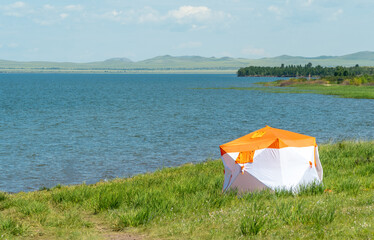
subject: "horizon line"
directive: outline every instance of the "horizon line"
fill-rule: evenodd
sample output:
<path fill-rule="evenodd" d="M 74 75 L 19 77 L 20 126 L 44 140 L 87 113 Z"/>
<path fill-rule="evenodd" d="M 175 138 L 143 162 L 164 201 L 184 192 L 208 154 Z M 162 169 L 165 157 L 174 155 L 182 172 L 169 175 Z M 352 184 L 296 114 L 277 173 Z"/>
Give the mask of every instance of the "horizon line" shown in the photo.
<path fill-rule="evenodd" d="M 220 59 L 224 58 L 237 59 L 253 60 L 268 59 L 282 57 L 291 57 L 300 58 L 313 59 L 321 57 L 341 57 L 354 54 L 363 53 L 374 53 L 374 51 L 365 50 L 346 54 L 342 55 L 321 55 L 312 57 L 310 56 L 297 56 L 285 54 L 269 57 L 252 58 L 240 57 L 234 57 L 226 56 L 220 57 L 212 56 L 208 57 L 199 55 L 179 55 L 179 56 L 167 54 L 163 55 L 159 55 L 141 60 L 135 61 L 134 61 L 127 57 L 113 57 L 102 60 L 90 61 L 84 62 L 64 61 L 60 61 L 38 60 L 16 60 L 0 59 L 0 61 L 22 62 L 43 62 L 64 63 L 70 63 L 81 64 L 90 63 L 103 62 L 108 61 L 114 59 L 127 59 L 132 63 L 136 63 L 156 58 L 161 57 L 171 57 L 175 58 L 188 57 L 196 57 L 207 58 L 207 59 L 211 58 Z"/>

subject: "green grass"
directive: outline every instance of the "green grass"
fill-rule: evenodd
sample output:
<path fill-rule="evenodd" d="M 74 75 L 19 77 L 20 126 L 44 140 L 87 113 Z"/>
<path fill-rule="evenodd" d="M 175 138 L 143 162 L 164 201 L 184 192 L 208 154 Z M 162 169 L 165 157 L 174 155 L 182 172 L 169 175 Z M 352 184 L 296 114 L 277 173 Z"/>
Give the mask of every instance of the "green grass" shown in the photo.
<path fill-rule="evenodd" d="M 218 89 L 241 90 L 251 90 L 267 92 L 274 93 L 292 93 L 301 94 L 299 93 L 306 94 L 304 93 L 311 94 L 315 94 L 332 95 L 343 98 L 368 99 L 374 99 L 374 86 L 363 86 L 341 85 L 332 85 L 328 86 L 322 85 L 317 85 L 300 84 L 296 85 L 290 85 L 286 87 L 269 86 L 259 87 L 240 87 L 218 88 L 209 88 L 212 89 Z"/>
<path fill-rule="evenodd" d="M 292 85 L 288 87 L 281 90 L 280 92 L 291 93 L 310 93 L 328 95 L 333 95 L 344 98 L 368 99 L 374 99 L 374 86 L 363 86 L 341 85 L 332 85 L 328 86 L 322 85 L 313 85 L 301 84 L 299 85 Z"/>
<path fill-rule="evenodd" d="M 163 239 L 291 239 L 305 238 L 316 239 L 370 239 L 374 234 L 374 141 L 343 141 L 343 142 L 320 145 L 320 156 L 324 171 L 323 185 L 314 184 L 303 188 L 296 194 L 289 191 L 265 191 L 250 193 L 239 196 L 233 191 L 222 195 L 223 166 L 220 160 L 208 161 L 195 165 L 189 164 L 174 168 L 165 168 L 152 173 L 140 175 L 126 179 L 116 179 L 110 182 L 101 182 L 93 185 L 59 186 L 34 192 L 12 194 L 0 193 L 0 238 L 75 239 L 100 239 L 115 231 L 118 236 L 123 232 L 144 235 L 148 238 Z"/>
<path fill-rule="evenodd" d="M 374 86 L 366 84 L 367 85 L 355 84 L 351 84 L 349 79 L 344 82 L 348 84 L 325 84 L 329 82 L 325 79 L 319 79 L 308 81 L 304 78 L 299 79 L 279 80 L 271 82 L 259 82 L 255 84 L 257 84 L 265 86 L 265 88 L 259 88 L 259 89 L 272 92 L 285 93 L 310 93 L 328 95 L 333 95 L 344 98 L 374 99 Z"/>

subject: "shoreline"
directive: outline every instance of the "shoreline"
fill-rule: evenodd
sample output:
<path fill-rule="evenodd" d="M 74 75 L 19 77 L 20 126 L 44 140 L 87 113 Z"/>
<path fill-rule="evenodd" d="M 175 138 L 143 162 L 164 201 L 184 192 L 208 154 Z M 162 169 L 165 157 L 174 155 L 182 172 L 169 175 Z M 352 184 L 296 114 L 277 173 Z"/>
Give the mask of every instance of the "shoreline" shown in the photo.
<path fill-rule="evenodd" d="M 255 84 L 262 85 L 261 87 L 230 87 L 222 88 L 224 87 L 210 88 L 197 88 L 200 89 L 227 90 L 235 90 L 258 91 L 270 93 L 278 93 L 301 94 L 313 94 L 328 95 L 337 97 L 341 98 L 362 99 L 374 99 L 374 86 L 370 86 L 338 85 L 309 85 L 305 84 L 285 86 L 286 87 L 266 85 L 273 82 L 268 82 L 264 83 L 260 82 L 256 82 Z"/>
<path fill-rule="evenodd" d="M 211 69 L 201 70 L 197 69 L 183 70 L 130 70 L 24 70 L 0 69 L 0 74 L 236 74 L 236 70 L 219 70 Z"/>
<path fill-rule="evenodd" d="M 143 175 L 152 174 L 158 171 L 165 169 L 170 169 L 183 167 L 185 165 L 195 165 L 203 163 L 204 161 L 202 162 L 191 162 L 183 163 L 180 165 L 168 167 L 164 167 L 159 169 L 155 169 L 154 171 L 147 172 L 135 174 L 128 177 L 117 177 L 106 179 L 101 179 L 95 182 L 89 183 L 87 185 L 86 181 L 82 181 L 81 183 L 65 184 L 61 183 L 57 183 L 55 186 L 47 187 L 45 185 L 38 187 L 40 188 L 35 188 L 31 190 L 26 190 L 16 192 L 12 192 L 2 191 L 0 188 L 0 194 L 3 193 L 14 195 L 18 194 L 23 193 L 27 194 L 30 193 L 38 192 L 47 190 L 48 191 L 57 187 L 57 186 L 61 187 L 61 186 L 70 188 L 71 187 L 77 187 L 83 185 L 90 186 L 94 186 L 98 184 L 107 183 L 118 180 L 122 180 L 131 179 L 135 177 Z M 354 143 L 367 142 L 373 142 L 374 145 L 374 139 L 336 139 L 334 140 L 329 140 L 324 142 L 320 142 L 317 146 L 324 145 L 332 145 L 337 144 L 340 142 L 350 142 Z M 219 159 L 216 159 L 212 161 L 215 161 Z"/>
<path fill-rule="evenodd" d="M 343 141 L 319 145 L 319 153 L 324 172 L 323 186 L 312 186 L 296 194 L 284 191 L 266 191 L 244 194 L 239 198 L 235 191 L 222 194 L 223 174 L 223 165 L 221 160 L 209 160 L 196 164 L 185 164 L 181 166 L 161 169 L 151 173 L 142 174 L 129 178 L 119 178 L 106 182 L 100 182 L 90 185 L 58 186 L 48 189 L 26 193 L 8 194 L 0 192 L 0 229 L 4 238 L 14 238 L 18 237 L 52 239 L 61 237 L 78 239 L 101 238 L 113 234 L 123 237 L 130 234 L 146 238 L 169 239 L 188 238 L 193 239 L 236 239 L 251 236 L 261 239 L 278 238 L 305 238 L 313 236 L 332 239 L 343 239 L 348 238 L 365 239 L 374 233 L 371 224 L 374 220 L 373 196 L 374 192 L 374 140 L 366 141 Z M 248 227 L 254 220 L 259 224 L 255 229 Z M 347 212 L 355 215 L 354 219 Z"/>

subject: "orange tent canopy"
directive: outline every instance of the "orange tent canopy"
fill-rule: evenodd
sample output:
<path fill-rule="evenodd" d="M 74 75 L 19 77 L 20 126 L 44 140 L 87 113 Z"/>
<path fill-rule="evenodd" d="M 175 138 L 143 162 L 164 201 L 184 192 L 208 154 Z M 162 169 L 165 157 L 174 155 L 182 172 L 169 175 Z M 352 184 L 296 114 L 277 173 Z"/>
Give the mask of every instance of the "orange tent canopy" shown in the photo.
<path fill-rule="evenodd" d="M 253 132 L 249 134 L 227 143 L 220 146 L 221 155 L 232 152 L 254 152 L 255 150 L 267 148 L 273 148 L 296 147 L 301 147 L 316 146 L 316 139 L 313 137 L 292 132 L 267 126 L 263 128 Z"/>

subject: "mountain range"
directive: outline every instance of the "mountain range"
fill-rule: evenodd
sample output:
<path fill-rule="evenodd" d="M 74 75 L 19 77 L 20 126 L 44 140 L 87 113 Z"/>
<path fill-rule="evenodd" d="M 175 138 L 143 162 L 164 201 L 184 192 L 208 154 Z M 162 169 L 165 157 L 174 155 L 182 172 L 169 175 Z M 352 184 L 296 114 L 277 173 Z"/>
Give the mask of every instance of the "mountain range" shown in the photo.
<path fill-rule="evenodd" d="M 219 72 L 235 73 L 240 67 L 253 66 L 280 66 L 281 64 L 290 65 L 304 65 L 310 62 L 314 66 L 318 65 L 325 66 L 353 66 L 357 64 L 361 66 L 374 66 L 374 52 L 365 51 L 355 53 L 341 56 L 330 56 L 308 57 L 284 55 L 270 58 L 252 59 L 224 57 L 220 58 L 212 57 L 190 56 L 172 56 L 168 55 L 160 56 L 140 61 L 134 62 L 127 58 L 113 58 L 102 61 L 84 63 L 62 62 L 32 61 L 27 62 L 0 60 L 0 72 L 110 72 L 127 73 L 156 72 L 213 72 L 221 73 Z"/>

